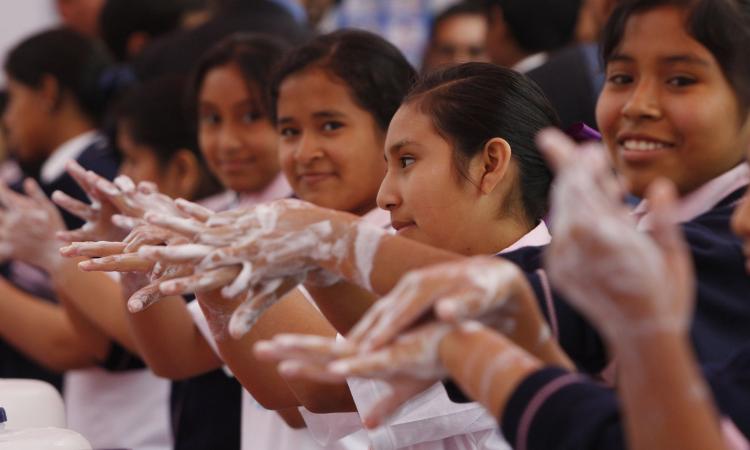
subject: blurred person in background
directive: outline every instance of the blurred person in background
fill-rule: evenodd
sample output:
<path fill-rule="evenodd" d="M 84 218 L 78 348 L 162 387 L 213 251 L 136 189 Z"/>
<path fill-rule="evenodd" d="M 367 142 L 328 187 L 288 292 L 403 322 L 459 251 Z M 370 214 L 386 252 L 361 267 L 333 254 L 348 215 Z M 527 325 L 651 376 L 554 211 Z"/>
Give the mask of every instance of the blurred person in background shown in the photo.
<path fill-rule="evenodd" d="M 63 24 L 84 35 L 91 37 L 96 37 L 99 33 L 98 19 L 100 12 L 104 6 L 105 0 L 56 0 L 56 8 L 62 20 Z"/>
<path fill-rule="evenodd" d="M 442 66 L 454 65 L 467 62 L 489 62 L 486 47 L 487 21 L 484 8 L 475 1 L 465 1 L 448 8 L 436 16 L 432 24 L 429 41 L 424 56 L 422 64 L 422 72 L 427 72 Z"/>

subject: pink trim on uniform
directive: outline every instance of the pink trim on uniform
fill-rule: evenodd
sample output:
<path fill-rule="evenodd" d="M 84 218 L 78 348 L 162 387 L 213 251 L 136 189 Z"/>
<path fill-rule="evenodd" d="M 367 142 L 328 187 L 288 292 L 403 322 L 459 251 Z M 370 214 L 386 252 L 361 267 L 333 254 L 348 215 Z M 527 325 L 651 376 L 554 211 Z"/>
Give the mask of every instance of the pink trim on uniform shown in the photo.
<path fill-rule="evenodd" d="M 544 270 L 542 269 L 537 269 L 536 274 L 538 275 L 543 292 L 545 304 L 547 309 L 550 324 L 554 336 L 556 340 L 559 340 L 559 328 L 549 281 Z"/>
<path fill-rule="evenodd" d="M 580 375 L 575 373 L 571 373 L 555 379 L 540 390 L 533 396 L 523 413 L 519 425 L 519 431 L 517 436 L 515 449 L 520 450 L 526 450 L 527 446 L 528 436 L 531 424 L 535 416 L 546 401 L 554 394 L 564 387 L 582 380 L 584 378 Z"/>
<path fill-rule="evenodd" d="M 721 430 L 728 448 L 734 450 L 750 450 L 750 444 L 744 435 L 737 429 L 735 424 L 730 418 L 724 417 L 721 421 Z"/>

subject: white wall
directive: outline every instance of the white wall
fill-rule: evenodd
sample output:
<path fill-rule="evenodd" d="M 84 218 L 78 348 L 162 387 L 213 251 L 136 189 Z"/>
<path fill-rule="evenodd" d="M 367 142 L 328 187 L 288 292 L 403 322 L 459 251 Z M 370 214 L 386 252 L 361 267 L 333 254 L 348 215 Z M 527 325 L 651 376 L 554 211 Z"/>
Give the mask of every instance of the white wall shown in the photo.
<path fill-rule="evenodd" d="M 0 0 L 0 61 L 4 63 L 6 53 L 17 43 L 22 39 L 31 34 L 59 23 L 54 0 Z M 5 76 L 0 69 L 0 87 L 5 85 Z"/>

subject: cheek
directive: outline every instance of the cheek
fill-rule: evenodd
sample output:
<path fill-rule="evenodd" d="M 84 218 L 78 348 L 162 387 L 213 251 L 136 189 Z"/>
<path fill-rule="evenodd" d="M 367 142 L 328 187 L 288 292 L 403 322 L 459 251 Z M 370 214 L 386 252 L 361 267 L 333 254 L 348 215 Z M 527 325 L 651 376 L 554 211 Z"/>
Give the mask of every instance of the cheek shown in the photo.
<path fill-rule="evenodd" d="M 294 151 L 291 145 L 279 141 L 278 154 L 278 160 L 282 171 L 290 184 L 292 184 L 295 180 L 294 174 L 295 172 Z"/>

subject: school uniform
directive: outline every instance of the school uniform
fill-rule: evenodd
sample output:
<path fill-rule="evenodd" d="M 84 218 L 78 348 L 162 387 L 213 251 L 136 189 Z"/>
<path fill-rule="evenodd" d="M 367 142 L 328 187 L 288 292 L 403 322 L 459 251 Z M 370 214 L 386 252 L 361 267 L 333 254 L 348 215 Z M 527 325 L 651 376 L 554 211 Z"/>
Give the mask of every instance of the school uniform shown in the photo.
<path fill-rule="evenodd" d="M 571 373 L 559 368 L 544 368 L 527 376 L 512 393 L 503 412 L 501 426 L 514 448 L 530 450 L 539 449 L 618 450 L 627 448 L 625 441 L 619 402 L 613 390 L 580 374 Z M 750 346 L 746 346 L 724 365 L 704 367 L 704 374 L 722 418 L 722 430 L 727 441 L 736 449 L 750 449 L 746 436 L 750 436 Z"/>
<path fill-rule="evenodd" d="M 731 216 L 750 182 L 750 167 L 743 163 L 715 178 L 678 201 L 676 213 L 694 262 L 696 281 L 696 305 L 690 334 L 699 363 L 723 363 L 741 346 L 750 341 L 750 304 L 747 300 L 747 294 L 750 290 L 750 278 L 745 271 L 745 260 L 742 250 L 742 240 L 732 232 L 730 224 Z M 524 261 L 527 278 L 531 283 L 544 314 L 561 346 L 582 371 L 595 374 L 600 372 L 610 363 L 604 344 L 597 332 L 550 284 L 542 267 L 541 251 L 528 252 L 520 250 L 504 256 L 512 261 Z M 648 231 L 650 223 L 647 204 L 642 202 L 633 211 L 639 230 Z"/>
<path fill-rule="evenodd" d="M 68 427 L 84 435 L 95 448 L 127 447 L 134 449 L 160 450 L 169 448 L 171 444 L 168 422 L 168 403 L 169 383 L 156 377 L 145 369 L 141 361 L 113 341 L 105 361 L 98 367 L 69 371 L 63 375 L 63 395 L 65 402 Z M 70 139 L 55 150 L 44 163 L 36 176 L 44 192 L 49 196 L 57 189 L 81 201 L 87 201 L 88 197 L 64 168 L 68 161 L 75 160 L 86 169 L 92 170 L 109 179 L 116 175 L 118 165 L 117 156 L 104 138 L 97 131 L 89 131 Z M 14 261 L 7 268 L 6 274 L 18 287 L 34 295 L 54 301 L 55 296 L 46 274 L 28 265 Z M 68 229 L 73 229 L 82 226 L 84 221 L 62 210 L 63 218 Z"/>

